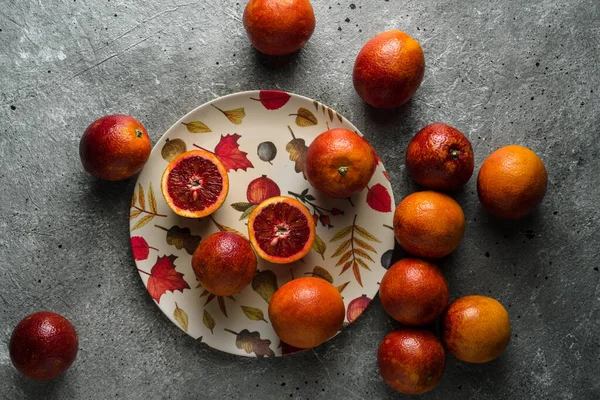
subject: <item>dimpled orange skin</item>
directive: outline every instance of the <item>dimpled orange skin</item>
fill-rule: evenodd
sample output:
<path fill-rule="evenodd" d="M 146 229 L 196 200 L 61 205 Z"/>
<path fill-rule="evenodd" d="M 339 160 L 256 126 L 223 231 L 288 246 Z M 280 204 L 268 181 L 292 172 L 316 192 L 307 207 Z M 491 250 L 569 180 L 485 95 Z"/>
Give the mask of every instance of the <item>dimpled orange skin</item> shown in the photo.
<path fill-rule="evenodd" d="M 391 109 L 401 106 L 410 100 L 421 84 L 425 69 L 425 61 L 423 52 L 419 43 L 407 34 L 399 30 L 391 30 L 380 34 L 369 40 L 360 51 L 355 61 L 353 73 L 353 81 L 355 89 L 363 101 L 374 107 L 384 109 Z"/>
<path fill-rule="evenodd" d="M 257 258 L 248 240 L 239 234 L 232 232 L 217 232 L 203 239 L 199 244 L 192 257 L 192 266 L 195 274 L 204 289 L 218 296 L 229 296 L 239 292 L 251 283 L 257 268 Z"/>
<path fill-rule="evenodd" d="M 424 325 L 432 323 L 442 314 L 448 303 L 449 297 L 449 288 L 445 278 L 437 266 L 427 261 L 415 258 L 405 258 L 392 265 L 385 274 L 381 281 L 379 292 L 380 300 L 385 311 L 393 318 L 403 324 L 414 326 Z"/>
<path fill-rule="evenodd" d="M 443 374 L 445 366 L 445 353 L 442 345 L 438 339 L 429 331 L 406 328 L 401 328 L 389 333 L 380 344 L 377 357 L 379 372 L 384 381 L 393 389 L 402 393 L 412 395 L 421 394 L 431 390 L 437 385 Z"/>
<path fill-rule="evenodd" d="M 375 171 L 375 157 L 373 148 L 364 138 L 352 131 L 341 128 L 336 128 L 324 132 L 317 136 L 310 145 L 307 152 L 305 174 L 310 184 L 325 195 L 336 198 L 346 198 L 363 190 L 367 185 Z"/>
<path fill-rule="evenodd" d="M 132 117 L 125 115 L 109 115 L 94 121 L 85 131 L 80 141 L 79 151 L 82 164 L 87 172 L 100 179 L 114 181 L 122 180 L 130 177 L 140 171 L 149 158 L 152 147 L 147 131 L 141 123 Z"/>
<path fill-rule="evenodd" d="M 275 292 L 269 304 L 269 318 L 276 333 L 282 341 L 292 346 L 304 349 L 318 346 L 336 334 L 341 327 L 345 316 L 345 308 L 341 294 L 333 285 L 321 278 L 313 277 L 305 277 L 295 279 L 287 283 Z"/>
<path fill-rule="evenodd" d="M 442 340 L 447 350 L 460 360 L 473 363 L 483 363 L 491 361 L 500 356 L 509 344 L 511 333 L 509 316 L 505 308 L 496 300 L 486 296 L 472 295 L 460 298 L 452 302 L 448 307 L 442 318 Z"/>
<path fill-rule="evenodd" d="M 443 191 L 454 191 L 465 185 L 473 174 L 474 166 L 474 156 L 471 143 L 460 131 L 446 124 L 440 123 L 435 123 L 426 126 L 418 132 L 408 145 L 406 156 L 406 165 L 409 175 L 419 184 L 427 188 Z"/>
<path fill-rule="evenodd" d="M 545 195 L 547 187 L 547 173 L 544 163 L 533 151 L 522 146 L 514 145 L 509 145 L 494 151 L 483 163 L 478 174 L 477 189 L 480 201 L 486 210 L 497 217 L 507 219 L 521 219 L 532 213 L 542 201 Z"/>
<path fill-rule="evenodd" d="M 243 23 L 251 42 L 256 49 L 264 54 L 276 56 L 290 54 L 300 49 L 310 39 L 315 27 L 315 18 L 313 8 L 308 0 L 249 0 L 243 15 Z"/>
<path fill-rule="evenodd" d="M 431 258 L 440 258 L 446 256 L 456 249 L 462 240 L 465 228 L 465 218 L 461 206 L 453 199 L 447 195 L 433 191 L 423 191 L 413 193 L 400 202 L 395 210 L 393 223 L 396 240 L 408 253 L 418 257 Z"/>

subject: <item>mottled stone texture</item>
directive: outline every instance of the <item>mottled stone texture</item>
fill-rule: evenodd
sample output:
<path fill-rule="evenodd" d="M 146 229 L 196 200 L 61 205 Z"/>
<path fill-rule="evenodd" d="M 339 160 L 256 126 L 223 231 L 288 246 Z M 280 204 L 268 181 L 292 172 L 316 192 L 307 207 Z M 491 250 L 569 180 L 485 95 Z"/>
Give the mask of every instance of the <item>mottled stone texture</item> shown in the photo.
<path fill-rule="evenodd" d="M 78 140 L 89 123 L 107 113 L 129 113 L 144 122 L 154 143 L 173 122 L 191 109 L 218 96 L 249 89 L 282 89 L 317 99 L 348 117 L 372 142 L 388 168 L 397 201 L 418 188 L 406 175 L 403 159 L 407 142 L 422 126 L 438 120 L 457 127 L 472 140 L 477 166 L 495 148 L 514 142 L 535 149 L 549 168 L 549 188 L 544 203 L 533 216 L 518 222 L 503 222 L 484 213 L 477 199 L 474 179 L 456 196 L 467 216 L 466 236 L 459 249 L 441 263 L 454 296 L 477 293 L 493 296 L 505 304 L 512 318 L 513 338 L 503 357 L 486 365 L 469 365 L 448 357 L 446 372 L 437 389 L 421 397 L 427 399 L 600 399 L 600 359 L 599 184 L 600 7 L 597 0 L 465 1 L 313 0 L 318 25 L 312 38 L 300 53 L 277 59 L 261 56 L 250 45 L 240 20 L 245 2 L 208 0 L 191 2 L 100 0 L 3 0 L 0 6 L 0 300 L 0 399 L 91 399 L 288 398 L 307 399 L 399 399 L 379 378 L 375 361 L 378 342 L 397 325 L 385 315 L 377 298 L 359 320 L 327 344 L 302 354 L 275 359 L 248 359 L 221 353 L 189 338 L 165 317 L 147 294 L 135 270 L 128 239 L 128 210 L 134 179 L 118 183 L 99 182 L 84 172 L 78 157 Z M 382 112 L 364 105 L 353 90 L 351 75 L 354 57 L 369 37 L 391 28 L 403 29 L 423 44 L 427 65 L 424 82 L 412 101 L 398 110 Z M 26 315 L 45 308 L 68 316 L 80 333 L 80 353 L 68 374 L 50 383 L 31 382 L 20 376 L 10 363 L 7 347 L 12 328 Z"/>

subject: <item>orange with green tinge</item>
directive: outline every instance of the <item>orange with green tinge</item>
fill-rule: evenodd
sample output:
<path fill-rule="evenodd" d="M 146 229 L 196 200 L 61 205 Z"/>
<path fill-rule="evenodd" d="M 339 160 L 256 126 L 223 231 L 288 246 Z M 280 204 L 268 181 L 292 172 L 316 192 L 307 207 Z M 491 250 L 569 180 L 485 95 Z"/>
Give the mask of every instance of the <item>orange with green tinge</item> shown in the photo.
<path fill-rule="evenodd" d="M 396 240 L 408 253 L 418 257 L 431 258 L 440 258 L 446 256 L 456 249 L 462 240 L 465 228 L 465 218 L 462 209 L 458 203 L 448 195 L 433 191 L 421 191 L 409 195 L 399 203 L 395 210 L 393 224 Z"/>
<path fill-rule="evenodd" d="M 368 41 L 359 52 L 355 61 L 353 73 L 353 81 L 356 91 L 363 100 L 374 107 L 384 109 L 390 109 L 398 107 L 409 101 L 418 89 L 423 79 L 425 68 L 425 60 L 422 48 L 418 42 L 406 33 L 399 30 L 391 30 L 379 34 Z"/>
<path fill-rule="evenodd" d="M 345 316 L 345 306 L 341 295 L 337 288 L 324 279 L 315 277 L 303 277 L 288 282 L 275 292 L 270 302 L 268 311 L 270 320 L 276 333 L 282 341 L 292 346 L 305 349 L 318 346 L 336 334 L 341 327 Z"/>
<path fill-rule="evenodd" d="M 531 214 L 543 200 L 547 187 L 547 173 L 544 163 L 532 150 L 518 145 L 509 145 L 494 151 L 483 163 L 478 174 L 477 185 L 478 196 L 485 209 L 495 216 L 506 219 L 519 219 Z"/>
<path fill-rule="evenodd" d="M 442 340 L 447 350 L 460 360 L 473 363 L 483 363 L 488 362 L 500 356 L 509 344 L 511 333 L 510 319 L 507 310 L 496 300 L 487 296 L 475 295 L 460 297 L 449 305 L 442 318 Z"/>
<path fill-rule="evenodd" d="M 298 50 L 310 39 L 315 27 L 315 17 L 311 3 L 307 0 L 249 0 L 243 15 L 243 23 L 251 42 L 256 49 L 264 54 L 276 56 L 289 54 Z"/>

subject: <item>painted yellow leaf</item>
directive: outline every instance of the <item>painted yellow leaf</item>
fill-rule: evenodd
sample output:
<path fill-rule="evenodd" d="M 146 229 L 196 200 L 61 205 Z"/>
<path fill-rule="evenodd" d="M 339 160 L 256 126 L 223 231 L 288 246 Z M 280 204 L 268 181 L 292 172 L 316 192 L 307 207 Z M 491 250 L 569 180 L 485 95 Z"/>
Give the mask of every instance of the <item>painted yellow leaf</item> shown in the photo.
<path fill-rule="evenodd" d="M 345 283 L 336 287 L 339 292 L 342 293 L 343 291 L 347 286 L 350 282 L 351 281 L 349 281 Z"/>
<path fill-rule="evenodd" d="M 238 231 L 230 227 L 223 225 L 219 223 L 211 216 L 210 217 L 211 219 L 218 229 L 223 232 L 233 232 L 238 234 L 246 238 L 247 238 L 245 235 Z"/>
<path fill-rule="evenodd" d="M 264 299 L 268 303 L 269 303 L 273 295 L 278 289 L 277 277 L 273 271 L 269 270 L 265 270 L 263 271 L 257 271 L 253 279 L 252 284 L 252 289 Z"/>
<path fill-rule="evenodd" d="M 130 213 L 130 219 L 134 219 L 139 216 L 142 212 L 141 210 L 137 209 L 132 209 Z"/>
<path fill-rule="evenodd" d="M 315 235 L 315 238 L 312 247 L 312 249 L 321 255 L 323 260 L 324 260 L 324 254 L 326 251 L 327 247 L 323 240 L 317 235 Z"/>
<path fill-rule="evenodd" d="M 321 278 L 329 282 L 329 283 L 333 283 L 333 279 L 330 273 L 325 269 L 319 266 L 315 266 L 312 272 L 313 276 Z"/>
<path fill-rule="evenodd" d="M 369 254 L 365 251 L 359 248 L 354 248 L 354 254 L 367 259 L 373 262 L 375 262 L 374 261 Z"/>
<path fill-rule="evenodd" d="M 152 186 L 152 182 L 151 184 L 150 182 L 148 192 L 148 197 L 149 207 L 151 212 L 156 214 L 157 212 L 157 204 L 156 200 Z"/>
<path fill-rule="evenodd" d="M 362 259 L 358 258 L 355 259 L 355 260 L 359 265 L 368 270 L 370 270 L 370 268 Z"/>
<path fill-rule="evenodd" d="M 240 125 L 242 122 L 245 116 L 246 116 L 244 108 L 240 108 L 229 110 L 223 110 L 213 104 L 211 104 L 211 105 L 225 115 L 232 123 L 236 125 Z"/>
<path fill-rule="evenodd" d="M 351 242 L 351 240 L 347 240 L 343 242 L 342 242 L 338 248 L 336 250 L 331 256 L 331 258 L 337 257 L 347 250 L 350 246 Z"/>
<path fill-rule="evenodd" d="M 356 244 L 356 245 L 372 252 L 377 253 L 376 249 L 372 246 L 366 242 L 356 237 L 354 237 L 354 241 Z"/>
<path fill-rule="evenodd" d="M 349 227 L 346 227 L 337 232 L 330 240 L 330 242 L 333 242 L 341 239 L 350 233 L 352 229 L 352 226 L 347 226 Z"/>
<path fill-rule="evenodd" d="M 204 310 L 203 317 L 203 322 L 206 327 L 214 334 L 215 322 L 213 318 L 210 313 L 206 310 Z"/>
<path fill-rule="evenodd" d="M 187 313 L 182 309 L 178 307 L 177 303 L 175 303 L 176 307 L 174 311 L 173 316 L 177 322 L 181 325 L 184 331 L 187 332 L 188 328 L 188 323 L 189 319 Z"/>
<path fill-rule="evenodd" d="M 135 206 L 135 205 L 137 201 L 137 194 L 135 190 L 134 190 L 131 201 L 131 207 Z"/>
<path fill-rule="evenodd" d="M 151 214 L 149 215 L 147 215 L 140 219 L 138 221 L 131 229 L 132 231 L 140 228 L 144 226 L 152 220 L 155 216 L 156 215 Z"/>
<path fill-rule="evenodd" d="M 309 110 L 302 107 L 298 109 L 297 114 L 290 114 L 290 116 L 296 115 L 295 123 L 300 127 L 305 127 L 317 125 L 318 121 L 315 115 Z"/>
<path fill-rule="evenodd" d="M 145 209 L 145 195 L 143 187 L 141 184 L 138 184 L 139 198 L 139 202 L 141 209 Z"/>
<path fill-rule="evenodd" d="M 240 306 L 242 310 L 248 319 L 256 321 L 263 321 L 267 323 L 266 318 L 265 320 L 263 311 L 257 308 L 246 306 Z"/>
<path fill-rule="evenodd" d="M 188 123 L 181 123 L 186 126 L 188 132 L 193 133 L 205 133 L 212 132 L 212 131 L 207 125 L 200 121 L 192 121 Z"/>
<path fill-rule="evenodd" d="M 368 240 L 377 242 L 381 243 L 381 241 L 371 234 L 365 229 L 357 225 L 355 225 L 355 232 L 364 238 Z"/>

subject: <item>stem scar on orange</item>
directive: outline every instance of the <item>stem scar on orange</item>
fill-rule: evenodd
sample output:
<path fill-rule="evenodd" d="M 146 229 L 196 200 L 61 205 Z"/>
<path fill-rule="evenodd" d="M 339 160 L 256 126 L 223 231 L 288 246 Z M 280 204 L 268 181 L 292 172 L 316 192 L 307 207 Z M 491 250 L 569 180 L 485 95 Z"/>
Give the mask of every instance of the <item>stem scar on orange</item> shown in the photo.
<path fill-rule="evenodd" d="M 260 257 L 272 263 L 283 264 L 294 262 L 305 256 L 311 249 L 316 233 L 315 223 L 308 209 L 300 202 L 292 198 L 284 196 L 276 196 L 261 202 L 251 213 L 248 220 L 248 230 L 250 240 L 255 250 Z"/>
<path fill-rule="evenodd" d="M 229 183 L 227 171 L 216 156 L 204 150 L 192 150 L 181 154 L 173 159 L 168 165 L 162 176 L 161 183 L 162 192 L 166 202 L 175 214 L 190 218 L 201 218 L 211 214 L 221 207 L 228 193 Z"/>

